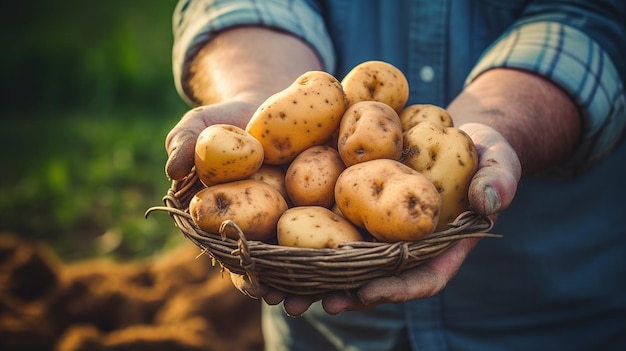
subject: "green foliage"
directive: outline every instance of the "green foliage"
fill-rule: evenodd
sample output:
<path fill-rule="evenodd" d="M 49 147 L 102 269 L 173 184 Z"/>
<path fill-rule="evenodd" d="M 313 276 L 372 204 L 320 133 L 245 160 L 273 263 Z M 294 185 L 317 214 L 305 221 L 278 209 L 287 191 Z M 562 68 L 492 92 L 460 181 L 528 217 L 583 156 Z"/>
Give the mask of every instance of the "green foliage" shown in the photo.
<path fill-rule="evenodd" d="M 13 9 L 2 11 L 3 26 L 12 30 L 2 31 L 4 42 L 11 43 L 11 49 L 3 51 L 1 69 L 3 74 L 2 89 L 14 109 L 33 105 L 57 109 L 72 107 L 90 108 L 99 110 L 126 105 L 135 106 L 141 99 L 147 107 L 160 109 L 176 101 L 171 74 L 171 56 L 172 34 L 171 16 L 176 2 L 172 0 L 166 1 L 152 1 L 146 0 L 97 2 L 73 0 L 12 2 Z"/>
<path fill-rule="evenodd" d="M 0 230 L 11 231 L 21 235 L 47 241 L 54 245 L 63 258 L 72 259 L 95 255 L 110 254 L 124 258 L 149 255 L 158 252 L 178 239 L 173 223 L 168 216 L 156 213 L 146 220 L 143 214 L 148 207 L 162 204 L 161 199 L 170 185 L 162 170 L 166 158 L 162 139 L 171 125 L 164 120 L 153 121 L 149 115 L 141 118 L 129 116 L 122 120 L 80 115 L 68 116 L 51 116 L 49 120 L 41 121 L 35 126 L 28 121 L 22 120 L 2 129 L 0 136 L 4 150 L 13 150 L 18 156 L 11 152 L 5 152 L 0 159 L 4 167 L 0 197 Z"/>
<path fill-rule="evenodd" d="M 164 139 L 168 131 L 188 108 L 176 94 L 171 73 L 171 17 L 176 1 L 155 1 L 145 0 L 96 2 L 73 0 L 14 2 L 0 14 L 5 29 L 1 34 L 4 43 L 11 43 L 0 57 L 2 95 L 0 140 L 0 232 L 13 232 L 23 237 L 45 240 L 51 244 L 65 260 L 97 255 L 111 255 L 121 258 L 134 258 L 153 254 L 177 242 L 182 238 L 167 215 L 156 213 L 145 220 L 144 213 L 149 206 L 158 205 L 170 184 L 163 171 L 165 160 Z"/>

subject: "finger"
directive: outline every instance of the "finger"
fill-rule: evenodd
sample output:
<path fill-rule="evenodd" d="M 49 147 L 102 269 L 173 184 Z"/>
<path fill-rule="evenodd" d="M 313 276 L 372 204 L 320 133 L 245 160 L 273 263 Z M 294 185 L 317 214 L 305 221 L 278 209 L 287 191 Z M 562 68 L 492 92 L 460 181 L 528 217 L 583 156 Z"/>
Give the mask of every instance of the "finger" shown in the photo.
<path fill-rule="evenodd" d="M 410 300 L 431 297 L 443 290 L 447 283 L 456 273 L 467 255 L 476 244 L 479 239 L 474 238 L 470 239 L 463 239 L 442 254 L 422 265 L 418 267 L 404 272 L 397 276 L 379 279 L 372 281 L 361 288 L 358 292 L 359 299 L 366 305 L 371 305 L 379 303 L 402 303 Z"/>
<path fill-rule="evenodd" d="M 471 123 L 461 126 L 475 142 L 479 156 L 479 162 L 478 169 L 471 182 L 469 190 L 470 208 L 480 213 L 490 215 L 501 211 L 508 207 L 513 200 L 521 174 L 521 165 L 516 153 L 504 137 L 494 129 L 486 125 L 475 123 Z"/>
<path fill-rule="evenodd" d="M 511 203 L 515 195 L 517 184 L 516 178 L 508 171 L 497 165 L 480 168 L 472 180 L 469 191 L 470 208 L 479 213 L 490 215 L 500 212 L 508 207 Z"/>
<path fill-rule="evenodd" d="M 325 295 L 322 300 L 322 305 L 325 311 L 330 314 L 335 315 L 341 313 L 345 311 L 349 311 L 364 310 L 375 305 L 366 305 L 356 296 L 355 292 L 341 291 L 334 291 L 336 292 L 331 292 Z"/>
<path fill-rule="evenodd" d="M 198 135 L 194 131 L 188 130 L 182 130 L 171 137 L 168 149 L 169 156 L 165 168 L 166 175 L 171 179 L 178 180 L 182 179 L 190 173 L 194 164 L 194 158 L 195 146 Z"/>
<path fill-rule="evenodd" d="M 287 295 L 288 294 L 284 292 L 276 289 L 268 289 L 268 290 L 263 296 L 264 301 L 268 304 L 271 305 L 276 305 L 282 302 L 286 297 Z"/>
<path fill-rule="evenodd" d="M 283 302 L 283 306 L 285 311 L 289 316 L 296 317 L 300 316 L 307 311 L 310 306 L 315 302 L 321 299 L 321 295 L 287 295 Z"/>
<path fill-rule="evenodd" d="M 194 164 L 194 158 L 195 146 L 198 136 L 208 125 L 205 120 L 206 114 L 205 107 L 198 107 L 189 111 L 182 117 L 180 121 L 167 135 L 165 143 L 165 147 L 168 154 L 168 158 L 165 169 L 167 176 L 171 179 L 180 180 L 189 174 Z"/>

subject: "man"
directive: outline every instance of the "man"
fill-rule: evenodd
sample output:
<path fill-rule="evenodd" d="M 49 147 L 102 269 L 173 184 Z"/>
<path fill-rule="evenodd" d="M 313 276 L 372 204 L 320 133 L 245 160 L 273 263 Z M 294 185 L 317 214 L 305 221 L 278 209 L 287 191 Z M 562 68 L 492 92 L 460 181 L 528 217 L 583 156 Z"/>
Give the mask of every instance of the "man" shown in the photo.
<path fill-rule="evenodd" d="M 209 124 L 228 123 L 244 127 L 255 109 L 271 94 L 283 89 L 306 70 L 325 70 L 340 78 L 355 65 L 373 59 L 388 61 L 406 73 L 412 91 L 408 103 L 429 103 L 446 107 L 458 127 L 468 132 L 479 149 L 480 165 L 469 190 L 471 209 L 489 215 L 499 215 L 494 232 L 506 235 L 498 240 L 464 240 L 433 261 L 399 276 L 376 280 L 361 288 L 353 298 L 339 292 L 328 294 L 315 304 L 310 297 L 288 295 L 263 287 L 256 290 L 241 277 L 234 277 L 235 284 L 247 294 L 265 299 L 263 323 L 268 349 L 319 350 L 343 349 L 374 350 L 433 350 L 546 349 L 617 350 L 626 348 L 626 230 L 621 222 L 626 208 L 626 187 L 621 183 L 626 177 L 626 144 L 622 142 L 626 123 L 626 96 L 623 89 L 626 76 L 626 3 L 618 1 L 255 1 L 197 1 L 180 1 L 175 12 L 174 72 L 179 93 L 191 104 L 202 106 L 188 112 L 167 136 L 166 146 L 169 156 L 166 172 L 171 178 L 180 179 L 191 170 L 193 146 L 198 133 Z"/>

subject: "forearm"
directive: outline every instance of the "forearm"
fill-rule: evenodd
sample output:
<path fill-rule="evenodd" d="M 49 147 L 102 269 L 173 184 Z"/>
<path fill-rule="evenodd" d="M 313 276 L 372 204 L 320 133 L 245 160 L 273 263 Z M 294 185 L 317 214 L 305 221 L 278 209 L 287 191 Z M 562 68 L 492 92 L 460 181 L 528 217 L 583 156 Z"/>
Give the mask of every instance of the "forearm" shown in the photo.
<path fill-rule="evenodd" d="M 224 31 L 210 41 L 188 62 L 182 81 L 186 94 L 201 106 L 186 113 L 166 137 L 165 146 L 169 156 L 166 166 L 166 174 L 173 179 L 183 179 L 192 169 L 195 144 L 199 133 L 209 125 L 223 123 L 245 128 L 250 118 L 261 103 L 271 95 L 285 88 L 305 71 L 321 69 L 321 65 L 314 51 L 296 37 L 276 31 L 259 27 L 242 27 Z"/>
<path fill-rule="evenodd" d="M 185 75 L 183 84 L 190 95 L 198 104 L 203 105 L 238 99 L 259 104 L 272 94 L 285 88 L 305 71 L 321 69 L 321 64 L 313 50 L 303 42 L 294 36 L 273 30 L 259 27 L 241 27 L 225 31 L 206 44 L 189 63 L 188 74 Z"/>
<path fill-rule="evenodd" d="M 510 69 L 492 69 L 482 74 L 474 81 L 452 102 L 448 108 L 457 126 L 473 122 L 486 124 L 492 127 L 505 137 L 517 154 L 525 174 L 540 170 L 560 162 L 572 153 L 581 136 L 582 120 L 575 105 L 569 96 L 554 84 L 532 73 Z"/>

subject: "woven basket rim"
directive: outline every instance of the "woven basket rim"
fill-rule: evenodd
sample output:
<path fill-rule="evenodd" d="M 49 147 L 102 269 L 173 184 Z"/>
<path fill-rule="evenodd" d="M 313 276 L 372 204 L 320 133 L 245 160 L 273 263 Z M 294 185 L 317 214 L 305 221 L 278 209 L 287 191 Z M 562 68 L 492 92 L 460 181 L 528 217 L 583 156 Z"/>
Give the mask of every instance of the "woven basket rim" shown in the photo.
<path fill-rule="evenodd" d="M 501 237 L 488 232 L 493 228 L 493 222 L 489 217 L 469 211 L 460 214 L 454 222 L 448 225 L 448 229 L 436 232 L 418 241 L 389 243 L 369 241 L 346 243 L 341 244 L 335 249 L 325 248 L 321 249 L 289 247 L 247 239 L 237 224 L 230 220 L 224 221 L 218 233 L 209 233 L 199 228 L 192 220 L 188 208 L 189 200 L 204 186 L 193 173 L 179 181 L 174 180 L 163 199 L 164 205 L 151 207 L 146 212 L 146 217 L 154 211 L 166 211 L 173 220 L 175 225 L 185 237 L 199 247 L 202 253 L 210 255 L 215 263 L 233 273 L 244 275 L 255 285 L 262 283 L 284 292 L 303 295 L 318 294 L 336 290 L 343 290 L 359 288 L 370 280 L 399 274 L 408 269 L 414 268 L 439 255 L 460 240 L 467 238 Z M 236 234 L 237 240 L 228 237 L 227 233 Z"/>

